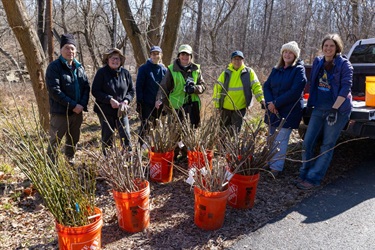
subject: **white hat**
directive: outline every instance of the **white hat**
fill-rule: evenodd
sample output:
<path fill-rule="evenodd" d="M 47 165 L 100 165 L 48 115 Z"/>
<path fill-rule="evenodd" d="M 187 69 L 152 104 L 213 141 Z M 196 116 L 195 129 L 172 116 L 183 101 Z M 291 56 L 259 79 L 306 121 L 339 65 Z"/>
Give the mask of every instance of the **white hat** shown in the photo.
<path fill-rule="evenodd" d="M 187 44 L 183 44 L 179 47 L 178 54 L 184 52 L 189 54 L 192 55 L 193 51 L 191 46 Z"/>
<path fill-rule="evenodd" d="M 291 42 L 284 44 L 281 49 L 280 52 L 282 54 L 284 50 L 288 50 L 293 52 L 293 54 L 297 57 L 295 58 L 299 58 L 300 54 L 300 50 L 297 43 L 298 42 L 292 41 Z"/>

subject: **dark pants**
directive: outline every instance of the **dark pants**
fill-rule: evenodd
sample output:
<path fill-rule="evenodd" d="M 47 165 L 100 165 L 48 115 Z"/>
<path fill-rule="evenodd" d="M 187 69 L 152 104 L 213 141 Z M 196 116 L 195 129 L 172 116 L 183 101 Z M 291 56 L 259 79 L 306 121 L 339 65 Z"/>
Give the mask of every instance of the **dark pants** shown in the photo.
<path fill-rule="evenodd" d="M 183 109 L 185 113 L 186 116 L 189 116 L 190 122 L 193 127 L 197 128 L 200 124 L 200 114 L 199 103 L 197 102 L 191 102 L 183 105 Z M 176 111 L 178 114 L 180 120 L 187 118 L 183 116 L 183 112 L 180 110 L 176 110 Z"/>
<path fill-rule="evenodd" d="M 103 154 L 106 155 L 106 148 L 111 148 L 113 145 L 113 138 L 115 130 L 117 129 L 121 142 L 121 146 L 125 149 L 131 149 L 130 130 L 128 116 L 119 117 L 115 116 L 107 116 L 104 118 L 102 114 L 98 114 L 99 119 L 102 131 L 101 132 L 102 142 L 102 146 Z"/>
<path fill-rule="evenodd" d="M 143 145 L 144 137 L 148 132 L 150 128 L 149 127 L 149 122 L 152 122 L 155 127 L 155 119 L 159 118 L 161 114 L 162 108 L 157 109 L 152 105 L 147 104 L 143 104 L 140 108 L 141 122 L 141 126 L 138 133 L 139 137 L 138 142 Z"/>
<path fill-rule="evenodd" d="M 55 159 L 57 155 L 56 154 L 57 146 L 58 148 L 63 138 L 65 135 L 65 142 L 66 140 L 64 152 L 67 158 L 70 159 L 74 158 L 76 147 L 80 137 L 80 130 L 83 119 L 83 113 L 78 114 L 74 114 L 70 115 L 71 116 L 63 115 L 51 114 L 50 121 L 49 137 L 50 136 L 48 151 L 48 155 L 52 158 L 50 159 Z"/>
<path fill-rule="evenodd" d="M 237 110 L 232 110 L 222 109 L 221 112 L 221 116 L 222 126 L 223 126 L 230 131 L 231 134 L 233 134 L 233 129 L 238 133 L 241 129 L 243 121 L 243 119 L 246 113 L 246 107 L 245 109 Z"/>
<path fill-rule="evenodd" d="M 199 103 L 197 102 L 190 102 L 192 103 L 184 104 L 183 107 L 183 111 L 180 109 L 176 110 L 178 116 L 181 121 L 187 118 L 187 116 L 189 117 L 191 125 L 194 129 L 200 126 L 200 114 Z M 181 153 L 181 159 L 185 159 L 187 156 L 187 150 L 186 146 L 182 147 L 181 149 L 177 146 L 174 151 L 174 156 L 176 161 L 177 158 L 179 153 Z"/>

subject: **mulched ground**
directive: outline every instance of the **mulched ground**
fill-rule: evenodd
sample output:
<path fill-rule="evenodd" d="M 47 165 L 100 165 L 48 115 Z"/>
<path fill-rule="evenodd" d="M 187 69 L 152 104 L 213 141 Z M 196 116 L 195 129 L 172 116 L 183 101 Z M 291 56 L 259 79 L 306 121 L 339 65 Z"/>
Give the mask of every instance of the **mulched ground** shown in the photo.
<path fill-rule="evenodd" d="M 97 181 L 97 206 L 102 209 L 104 217 L 104 225 L 102 231 L 102 249 L 223 249 L 230 246 L 242 237 L 264 225 L 269 221 L 295 205 L 318 190 L 312 191 L 302 191 L 295 188 L 291 182 L 298 174 L 300 162 L 287 161 L 284 172 L 277 179 L 273 179 L 270 174 L 263 172 L 260 177 L 254 208 L 247 210 L 237 210 L 227 206 L 224 224 L 221 229 L 214 231 L 205 231 L 196 227 L 194 223 L 194 192 L 185 181 L 186 177 L 174 169 L 173 182 L 166 184 L 151 183 L 151 194 L 150 198 L 151 210 L 151 223 L 149 228 L 143 232 L 132 234 L 127 233 L 118 228 L 114 203 L 109 186 L 103 181 Z M 54 249 L 58 248 L 53 218 L 44 207 L 41 199 L 37 193 L 28 193 L 30 183 L 18 173 L 8 174 L 0 173 L 0 249 Z M 347 170 L 372 157 L 375 140 L 360 140 L 345 143 L 336 148 L 333 161 L 322 186 L 346 174 Z M 294 153 L 289 157 L 297 161 L 300 160 L 300 142 L 297 135 L 292 143 Z M 343 138 L 341 142 L 348 140 L 348 138 Z"/>

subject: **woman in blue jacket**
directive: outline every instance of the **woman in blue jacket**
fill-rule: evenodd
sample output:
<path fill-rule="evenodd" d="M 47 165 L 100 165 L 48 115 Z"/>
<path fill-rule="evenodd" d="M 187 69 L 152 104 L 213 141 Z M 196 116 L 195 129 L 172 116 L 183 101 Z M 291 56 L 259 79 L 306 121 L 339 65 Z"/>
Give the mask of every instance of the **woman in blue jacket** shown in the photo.
<path fill-rule="evenodd" d="M 341 38 L 336 34 L 330 34 L 324 37 L 321 47 L 323 53 L 323 57 L 317 57 L 314 61 L 311 74 L 310 93 L 307 107 L 313 109 L 304 140 L 302 157 L 303 161 L 299 177 L 296 181 L 297 188 L 305 190 L 312 189 L 319 186 L 326 173 L 331 161 L 333 154 L 333 149 L 339 136 L 341 131 L 348 122 L 352 108 L 352 100 L 351 91 L 353 71 L 351 64 L 345 57 L 341 56 L 343 45 Z M 314 158 L 314 148 L 318 138 L 321 134 L 322 142 L 319 155 Z"/>
<path fill-rule="evenodd" d="M 265 117 L 265 121 L 269 126 L 270 135 L 273 135 L 282 121 L 284 122 L 280 130 L 277 135 L 273 146 L 273 150 L 278 149 L 269 164 L 270 170 L 275 177 L 283 170 L 290 135 L 293 129 L 298 128 L 302 115 L 303 102 L 301 97 L 307 80 L 303 63 L 299 58 L 300 52 L 298 45 L 295 41 L 292 41 L 283 45 L 281 49 L 281 55 L 277 64 L 273 69 L 267 80 L 264 84 L 263 88 L 267 111 Z"/>
<path fill-rule="evenodd" d="M 158 92 L 160 83 L 164 76 L 166 72 L 166 67 L 161 63 L 162 57 L 162 49 L 158 46 L 153 46 L 150 50 L 150 57 L 145 64 L 144 64 L 139 68 L 137 76 L 136 85 L 137 110 L 140 116 L 141 122 L 141 126 L 139 132 L 139 141 L 142 145 L 144 136 L 148 129 L 148 121 L 154 122 L 156 118 L 159 118 L 161 113 L 161 109 L 155 109 L 156 96 Z"/>
<path fill-rule="evenodd" d="M 132 78 L 128 70 L 124 69 L 123 66 L 125 58 L 121 51 L 116 48 L 112 48 L 103 55 L 103 62 L 105 66 L 99 69 L 95 75 L 92 87 L 92 95 L 96 98 L 95 103 L 94 110 L 98 115 L 102 131 L 101 132 L 103 152 L 106 156 L 106 149 L 113 147 L 113 136 L 115 129 L 117 129 L 121 140 L 121 145 L 124 150 L 131 151 L 131 143 L 129 122 L 127 112 L 130 103 L 134 97 L 135 92 L 133 86 Z"/>

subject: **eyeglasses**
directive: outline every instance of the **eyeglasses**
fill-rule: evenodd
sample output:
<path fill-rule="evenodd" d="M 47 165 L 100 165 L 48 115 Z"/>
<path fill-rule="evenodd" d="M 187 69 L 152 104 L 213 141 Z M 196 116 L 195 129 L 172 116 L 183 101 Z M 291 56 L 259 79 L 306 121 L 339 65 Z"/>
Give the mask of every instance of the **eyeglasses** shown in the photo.
<path fill-rule="evenodd" d="M 119 62 L 120 58 L 118 57 L 111 57 L 108 59 L 114 61 L 118 60 Z"/>

